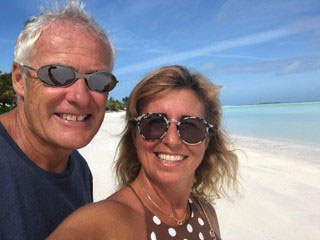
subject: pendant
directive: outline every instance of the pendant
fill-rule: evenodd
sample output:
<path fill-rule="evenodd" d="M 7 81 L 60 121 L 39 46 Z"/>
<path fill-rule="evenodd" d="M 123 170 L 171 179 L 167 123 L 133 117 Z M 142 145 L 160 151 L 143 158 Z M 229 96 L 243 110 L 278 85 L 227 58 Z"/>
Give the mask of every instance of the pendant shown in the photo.
<path fill-rule="evenodd" d="M 183 226 L 183 222 L 180 220 L 175 221 L 177 222 L 177 224 L 181 226 L 182 224 Z"/>
<path fill-rule="evenodd" d="M 215 240 L 216 240 L 216 237 L 213 229 L 210 229 L 209 233 L 212 239 Z"/>

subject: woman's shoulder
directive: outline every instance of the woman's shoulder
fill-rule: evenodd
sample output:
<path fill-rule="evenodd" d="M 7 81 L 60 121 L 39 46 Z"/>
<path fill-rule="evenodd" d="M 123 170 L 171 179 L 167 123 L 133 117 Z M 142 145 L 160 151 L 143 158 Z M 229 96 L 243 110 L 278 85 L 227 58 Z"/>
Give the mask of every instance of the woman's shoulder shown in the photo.
<path fill-rule="evenodd" d="M 118 240 L 120 236 L 126 237 L 127 233 L 133 231 L 134 224 L 140 216 L 138 211 L 134 207 L 122 199 L 126 199 L 125 193 L 124 195 L 121 189 L 120 191 L 112 195 L 104 200 L 86 205 L 77 210 L 68 217 L 54 232 L 49 239 L 64 239 L 68 240 L 79 239 L 114 239 L 114 235 Z"/>
<path fill-rule="evenodd" d="M 217 217 L 216 212 L 214 206 L 214 204 L 208 200 L 204 199 L 202 199 L 198 201 L 198 202 L 202 203 L 201 204 L 208 213 L 209 211 L 209 214 L 215 216 L 213 217 Z"/>
<path fill-rule="evenodd" d="M 197 200 L 195 197 L 196 202 L 198 202 L 201 212 L 202 210 L 203 215 L 207 215 L 208 219 L 209 219 L 210 223 L 213 228 L 216 235 L 217 239 L 221 239 L 220 235 L 220 231 L 219 226 L 218 219 L 213 203 L 205 199 L 201 199 Z"/>
<path fill-rule="evenodd" d="M 195 201 L 199 206 L 202 212 L 204 211 L 202 210 L 205 210 L 207 214 L 208 214 L 213 217 L 217 218 L 216 212 L 214 206 L 214 204 L 210 201 L 204 198 L 198 198 L 194 196 L 193 195 L 191 199 Z"/>

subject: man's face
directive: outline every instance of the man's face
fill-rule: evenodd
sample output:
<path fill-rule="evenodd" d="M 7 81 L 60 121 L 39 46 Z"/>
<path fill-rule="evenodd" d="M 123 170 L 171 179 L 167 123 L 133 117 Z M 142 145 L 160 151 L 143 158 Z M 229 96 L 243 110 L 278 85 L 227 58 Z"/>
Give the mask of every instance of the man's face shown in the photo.
<path fill-rule="evenodd" d="M 49 87 L 39 80 L 27 77 L 25 80 L 24 93 L 22 97 L 22 103 L 24 107 L 25 126 L 32 139 L 53 148 L 70 150 L 81 148 L 88 144 L 97 132 L 103 120 L 105 111 L 107 94 L 92 91 L 88 88 L 84 79 L 79 79 L 72 85 L 68 87 Z M 47 64 L 62 64 L 73 67 L 77 72 L 84 73 L 91 73 L 97 71 L 104 71 L 111 72 L 111 50 L 102 41 L 89 31 L 84 31 L 76 28 L 67 22 L 58 21 L 51 24 L 48 28 L 43 31 L 35 45 L 34 52 L 28 65 L 36 69 Z M 29 71 L 29 74 L 36 77 L 36 71 Z"/>

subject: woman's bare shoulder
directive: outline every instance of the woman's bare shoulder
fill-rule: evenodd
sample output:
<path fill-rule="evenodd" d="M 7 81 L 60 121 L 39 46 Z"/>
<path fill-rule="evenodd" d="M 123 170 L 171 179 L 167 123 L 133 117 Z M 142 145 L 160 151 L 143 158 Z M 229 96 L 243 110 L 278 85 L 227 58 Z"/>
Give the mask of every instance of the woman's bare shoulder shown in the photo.
<path fill-rule="evenodd" d="M 216 235 L 217 239 L 221 239 L 220 230 L 219 226 L 218 219 L 214 206 L 211 202 L 204 200 L 202 200 L 200 201 L 205 210 L 208 217 Z"/>
<path fill-rule="evenodd" d="M 141 221 L 141 216 L 137 210 L 133 206 L 122 200 L 122 198 L 126 199 L 126 196 L 120 192 L 113 195 L 106 199 L 96 203 L 89 204 L 79 209 L 70 215 L 54 232 L 48 239 L 63 239 L 67 240 L 80 239 L 121 239 L 120 236 L 126 237 L 126 232 L 131 232 L 134 225 L 133 223 L 140 219 Z"/>

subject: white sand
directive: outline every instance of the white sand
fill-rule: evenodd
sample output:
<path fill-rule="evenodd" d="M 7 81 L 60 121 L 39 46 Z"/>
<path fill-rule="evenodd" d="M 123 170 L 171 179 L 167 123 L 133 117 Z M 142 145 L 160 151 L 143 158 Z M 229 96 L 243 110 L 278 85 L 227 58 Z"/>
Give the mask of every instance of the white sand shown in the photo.
<path fill-rule="evenodd" d="M 94 138 L 86 147 L 79 150 L 79 151 L 86 159 L 90 167 L 93 177 L 94 197 L 94 201 L 98 201 L 104 199 L 115 191 L 115 175 L 113 170 L 113 166 L 115 155 L 116 149 L 120 139 L 119 134 L 123 131 L 124 127 L 124 120 L 125 112 L 119 112 L 117 113 L 107 113 L 100 129 L 97 134 Z"/>
<path fill-rule="evenodd" d="M 239 152 L 242 190 L 243 196 L 235 198 L 233 203 L 226 200 L 218 200 L 215 206 L 218 214 L 222 236 L 224 240 L 240 240 L 244 239 L 255 240 L 301 240 L 316 240 L 320 238 L 320 145 L 288 142 L 237 136 L 233 136 L 236 141 L 235 145 L 245 153 Z M 119 113 L 107 113 L 105 120 L 99 132 L 92 142 L 80 151 L 89 163 L 94 179 L 94 199 L 97 201 L 105 198 L 115 190 L 115 179 L 113 169 L 114 154 L 119 140 L 118 134 L 122 131 L 124 124 L 123 118 L 124 112 Z"/>

